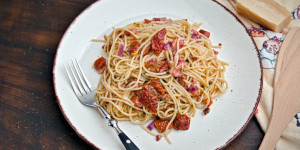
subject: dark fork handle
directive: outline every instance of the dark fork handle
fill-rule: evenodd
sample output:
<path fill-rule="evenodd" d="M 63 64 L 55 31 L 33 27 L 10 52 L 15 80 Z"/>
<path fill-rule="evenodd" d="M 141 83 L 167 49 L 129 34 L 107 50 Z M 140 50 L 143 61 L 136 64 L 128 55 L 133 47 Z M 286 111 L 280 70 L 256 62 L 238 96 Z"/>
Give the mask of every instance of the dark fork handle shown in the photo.
<path fill-rule="evenodd" d="M 126 133 L 125 135 L 122 131 L 121 133 L 118 134 L 120 135 L 118 135 L 124 146 L 125 146 L 126 150 L 139 150 L 139 148 L 132 142 L 133 141 L 129 139 L 126 135 Z"/>
<path fill-rule="evenodd" d="M 118 134 L 119 137 L 126 149 L 127 150 L 139 150 L 139 148 L 132 142 L 133 141 L 129 139 L 126 134 L 124 134 L 118 126 L 118 122 L 116 120 L 112 119 L 111 120 L 109 115 L 105 116 L 106 119 L 108 119 L 109 123 L 108 122 L 109 126 L 110 126 L 115 129 L 115 130 Z"/>

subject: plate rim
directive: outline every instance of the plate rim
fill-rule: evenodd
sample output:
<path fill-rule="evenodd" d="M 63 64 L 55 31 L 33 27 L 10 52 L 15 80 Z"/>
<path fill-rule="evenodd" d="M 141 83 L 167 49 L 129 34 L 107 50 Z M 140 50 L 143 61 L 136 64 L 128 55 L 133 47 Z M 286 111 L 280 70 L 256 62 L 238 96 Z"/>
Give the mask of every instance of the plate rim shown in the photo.
<path fill-rule="evenodd" d="M 258 48 L 252 36 L 250 36 L 246 26 L 244 24 L 235 14 L 221 3 L 216 0 L 211 1 L 216 3 L 222 7 L 238 21 L 246 31 L 252 42 L 255 48 L 256 53 L 257 51 L 257 56 L 259 63 L 261 73 L 260 78 L 260 85 L 256 102 L 254 107 L 252 111 L 247 120 L 239 130 L 221 146 L 215 149 L 222 149 L 226 147 L 242 133 L 254 115 L 258 105 L 259 104 L 262 92 L 263 84 L 263 70 L 262 63 L 260 57 Z M 83 14 L 88 10 L 94 5 L 97 3 L 101 3 L 103 1 L 101 0 L 93 2 L 76 16 L 73 21 L 69 24 L 62 37 L 61 38 L 56 50 L 54 59 L 53 63 L 52 74 L 52 78 L 53 86 L 57 103 L 65 119 L 78 136 L 91 146 L 96 149 L 101 150 L 101 149 L 102 148 L 98 147 L 87 138 L 78 131 L 76 127 L 72 124 L 65 112 L 61 104 L 61 101 L 58 96 L 56 87 L 55 76 L 56 61 L 59 48 L 61 47 L 61 42 L 65 37 L 67 32 L 70 28 L 76 22 L 77 18 Z"/>

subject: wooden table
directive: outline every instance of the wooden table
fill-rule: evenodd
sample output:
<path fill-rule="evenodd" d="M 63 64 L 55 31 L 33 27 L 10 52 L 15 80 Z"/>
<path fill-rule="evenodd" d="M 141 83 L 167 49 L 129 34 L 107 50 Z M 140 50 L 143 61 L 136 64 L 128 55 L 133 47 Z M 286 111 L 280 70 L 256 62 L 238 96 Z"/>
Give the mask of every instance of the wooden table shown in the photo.
<path fill-rule="evenodd" d="M 0 99 L 0 149 L 94 149 L 84 141 L 77 135 L 64 118 L 58 106 L 53 87 L 52 78 L 52 67 L 57 47 L 62 36 L 68 26 L 78 14 L 88 6 L 94 2 L 94 0 L 2 0 L 0 3 Z M 244 149 L 251 150 L 257 149 L 261 142 L 263 137 L 263 133 L 256 119 L 253 118 L 242 134 L 235 139 L 226 149 Z"/>

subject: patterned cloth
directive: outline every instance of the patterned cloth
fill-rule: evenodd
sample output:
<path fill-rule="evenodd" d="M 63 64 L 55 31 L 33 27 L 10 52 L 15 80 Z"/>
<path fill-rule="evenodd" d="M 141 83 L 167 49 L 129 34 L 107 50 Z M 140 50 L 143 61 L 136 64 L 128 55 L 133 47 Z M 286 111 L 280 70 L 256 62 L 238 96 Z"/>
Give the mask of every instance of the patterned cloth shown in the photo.
<path fill-rule="evenodd" d="M 286 34 L 282 33 L 276 33 L 265 29 L 261 27 L 257 28 L 253 28 L 247 20 L 238 14 L 234 8 L 230 4 L 227 0 L 217 0 L 222 4 L 238 16 L 248 29 L 249 33 L 254 39 L 259 51 L 263 67 L 263 89 L 260 102 L 255 113 L 255 115 L 260 125 L 264 132 L 265 132 L 268 126 L 272 110 L 273 96 L 273 82 L 276 65 L 277 60 L 277 56 L 281 45 L 284 40 Z M 282 134 L 276 146 L 276 150 L 300 150 L 300 112 L 295 115 Z M 300 27 L 300 0 L 274 0 L 278 3 L 284 7 L 291 12 L 292 16 L 291 21 L 287 28 L 290 29 L 294 27 Z"/>

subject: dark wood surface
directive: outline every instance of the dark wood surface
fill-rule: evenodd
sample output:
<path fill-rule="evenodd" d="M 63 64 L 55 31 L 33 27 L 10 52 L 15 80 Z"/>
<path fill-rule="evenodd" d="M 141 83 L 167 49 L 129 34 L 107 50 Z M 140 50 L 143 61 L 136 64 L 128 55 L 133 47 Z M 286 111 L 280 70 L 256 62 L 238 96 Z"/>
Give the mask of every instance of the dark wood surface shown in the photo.
<path fill-rule="evenodd" d="M 52 67 L 57 46 L 64 32 L 68 26 L 78 14 L 88 6 L 94 2 L 94 0 L 0 0 L 0 103 L 0 149 L 6 150 L 15 149 L 94 149 L 84 141 L 77 135 L 64 118 L 58 106 L 53 87 L 52 78 Z M 263 133 L 257 121 L 254 117 L 244 131 L 231 144 L 224 149 L 229 150 L 235 150 L 246 149 L 253 150 L 257 149 L 263 138 Z"/>

